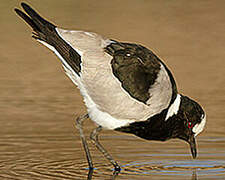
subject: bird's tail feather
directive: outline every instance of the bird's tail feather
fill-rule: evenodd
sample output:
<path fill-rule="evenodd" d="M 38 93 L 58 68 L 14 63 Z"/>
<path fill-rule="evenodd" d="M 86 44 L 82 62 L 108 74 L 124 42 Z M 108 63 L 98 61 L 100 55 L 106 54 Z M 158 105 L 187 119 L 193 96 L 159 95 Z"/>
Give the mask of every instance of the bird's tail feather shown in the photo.
<path fill-rule="evenodd" d="M 28 5 L 24 3 L 21 3 L 21 5 L 25 11 L 28 15 L 27 15 L 23 12 L 20 10 L 15 8 L 16 13 L 31 26 L 34 32 L 33 33 L 32 37 L 37 40 L 41 42 L 45 42 L 42 44 L 47 44 L 52 47 L 59 53 L 66 62 L 78 75 L 81 70 L 81 65 L 80 67 L 81 62 L 81 58 L 79 54 L 64 40 L 59 35 L 56 30 L 56 26 L 49 22 L 43 18 Z"/>

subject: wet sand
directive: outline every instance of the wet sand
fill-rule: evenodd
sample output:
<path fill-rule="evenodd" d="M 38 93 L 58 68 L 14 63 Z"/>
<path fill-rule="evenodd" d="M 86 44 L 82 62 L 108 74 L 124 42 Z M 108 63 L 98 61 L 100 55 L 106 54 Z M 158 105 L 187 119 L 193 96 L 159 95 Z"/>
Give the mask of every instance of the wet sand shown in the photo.
<path fill-rule="evenodd" d="M 27 2 L 40 12 L 43 16 L 61 27 L 69 29 L 80 29 L 96 32 L 110 38 L 122 41 L 139 43 L 151 49 L 166 63 L 173 73 L 177 82 L 180 93 L 187 95 L 198 101 L 204 108 L 207 114 L 207 128 L 198 138 L 198 149 L 199 157 L 192 161 L 188 145 L 181 141 L 174 140 L 163 143 L 143 140 L 130 135 L 111 131 L 103 131 L 101 138 L 102 142 L 122 166 L 122 173 L 115 179 L 225 179 L 225 173 L 225 68 L 225 38 L 224 34 L 225 24 L 224 0 L 209 0 L 187 1 L 182 0 L 166 1 L 162 0 L 156 1 L 134 0 L 114 1 L 92 0 L 76 1 L 70 0 L 62 1 L 56 0 L 40 1 L 28 0 Z M 31 30 L 13 12 L 13 7 L 19 7 L 20 1 L 13 0 L 9 1 L 3 0 L 0 4 L 0 104 L 1 115 L 0 122 L 1 127 L 0 134 L 0 179 L 86 179 L 88 171 L 85 157 L 74 122 L 76 117 L 86 112 L 84 104 L 78 90 L 65 75 L 58 59 L 54 54 L 31 38 Z M 90 147 L 96 168 L 93 174 L 93 179 L 112 179 L 112 168 L 90 142 Z M 94 124 L 90 120 L 85 123 L 87 135 L 93 128 Z"/>

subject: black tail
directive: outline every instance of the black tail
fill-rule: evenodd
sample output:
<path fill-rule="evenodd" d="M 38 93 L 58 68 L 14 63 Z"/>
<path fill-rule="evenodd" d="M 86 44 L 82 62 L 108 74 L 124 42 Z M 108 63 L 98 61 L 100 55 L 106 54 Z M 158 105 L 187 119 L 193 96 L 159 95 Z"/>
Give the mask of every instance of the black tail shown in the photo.
<path fill-rule="evenodd" d="M 59 36 L 56 30 L 56 26 L 49 22 L 43 18 L 38 14 L 28 5 L 24 3 L 21 3 L 21 5 L 25 11 L 28 15 L 27 15 L 19 9 L 15 8 L 16 13 L 31 26 L 34 32 L 32 36 L 34 38 L 38 40 L 43 41 L 52 46 L 53 46 L 68 64 L 78 75 L 81 70 L 81 65 L 80 67 L 81 62 L 81 58 L 79 54 L 64 40 Z"/>
<path fill-rule="evenodd" d="M 15 9 L 16 13 L 21 17 L 32 27 L 35 32 L 35 35 L 31 36 L 34 37 L 36 39 L 42 40 L 48 43 L 51 43 L 49 42 L 48 41 L 48 35 L 53 34 L 57 31 L 55 31 L 56 26 L 49 22 L 44 19 L 38 14 L 28 5 L 24 3 L 21 3 L 21 5 L 25 11 L 29 16 L 28 16 L 20 10 L 19 9 Z"/>

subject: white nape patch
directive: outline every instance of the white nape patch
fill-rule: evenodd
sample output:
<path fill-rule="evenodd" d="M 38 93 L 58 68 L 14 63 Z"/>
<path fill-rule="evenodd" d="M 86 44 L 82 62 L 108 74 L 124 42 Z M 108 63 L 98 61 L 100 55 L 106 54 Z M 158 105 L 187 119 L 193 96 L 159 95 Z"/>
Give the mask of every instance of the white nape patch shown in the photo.
<path fill-rule="evenodd" d="M 195 134 L 195 136 L 196 136 L 203 131 L 204 128 L 206 123 L 206 116 L 205 114 L 201 120 L 201 123 L 195 125 L 192 130 Z"/>
<path fill-rule="evenodd" d="M 173 117 L 172 116 L 177 114 L 178 113 L 181 100 L 181 98 L 180 94 L 177 94 L 177 96 L 175 100 L 171 106 L 169 107 L 165 121 L 167 121 L 169 117 Z"/>

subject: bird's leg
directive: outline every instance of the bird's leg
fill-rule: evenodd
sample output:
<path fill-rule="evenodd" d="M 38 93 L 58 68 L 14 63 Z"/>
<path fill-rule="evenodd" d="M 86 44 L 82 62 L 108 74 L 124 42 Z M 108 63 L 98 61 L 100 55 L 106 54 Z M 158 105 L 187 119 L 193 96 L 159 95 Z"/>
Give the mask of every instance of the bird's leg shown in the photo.
<path fill-rule="evenodd" d="M 76 120 L 76 126 L 79 131 L 81 140 L 82 140 L 82 142 L 86 155 L 90 171 L 91 170 L 93 170 L 93 165 L 91 156 L 87 143 L 86 139 L 83 132 L 83 121 L 89 117 L 88 114 L 84 114 L 86 115 L 79 116 Z"/>
<path fill-rule="evenodd" d="M 91 139 L 94 143 L 100 152 L 103 154 L 105 158 L 109 160 L 112 165 L 114 166 L 115 170 L 115 171 L 120 172 L 121 169 L 117 162 L 112 158 L 112 157 L 104 148 L 99 142 L 98 140 L 98 136 L 99 132 L 103 129 L 101 128 L 103 127 L 99 126 L 97 128 L 93 130 L 90 136 Z"/>

